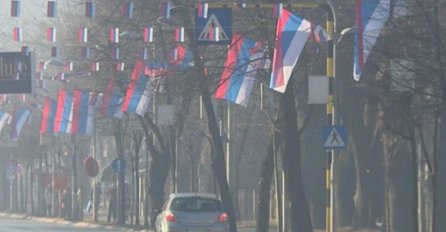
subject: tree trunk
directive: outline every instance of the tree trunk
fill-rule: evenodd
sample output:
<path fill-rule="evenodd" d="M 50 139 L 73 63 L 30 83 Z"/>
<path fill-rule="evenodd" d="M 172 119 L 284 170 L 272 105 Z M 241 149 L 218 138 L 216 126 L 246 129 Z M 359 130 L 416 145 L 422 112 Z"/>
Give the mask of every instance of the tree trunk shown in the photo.
<path fill-rule="evenodd" d="M 384 134 L 383 137 L 384 145 L 385 165 L 386 187 L 386 232 L 413 232 L 417 231 L 416 224 L 417 219 L 413 213 L 416 209 L 415 200 L 415 194 L 413 193 L 414 185 L 412 178 L 412 169 L 410 152 L 411 152 L 407 144 L 389 134 Z"/>
<path fill-rule="evenodd" d="M 270 210 L 269 206 L 270 201 L 271 185 L 273 175 L 274 167 L 274 151 L 273 147 L 275 143 L 271 142 L 267 150 L 267 154 L 264 158 L 262 164 L 262 168 L 260 174 L 259 189 L 260 187 L 259 196 L 258 208 L 257 223 L 257 227 L 256 232 L 268 232 L 269 230 Z"/>
<path fill-rule="evenodd" d="M 446 144 L 444 141 L 446 137 L 446 113 L 442 112 L 439 126 L 438 143 L 438 150 L 435 154 L 434 163 L 434 171 L 432 176 L 433 180 L 433 232 L 441 232 L 446 231 L 446 220 L 444 220 L 444 216 L 446 213 L 446 186 L 444 180 L 446 173 Z"/>
<path fill-rule="evenodd" d="M 280 111 L 279 115 L 281 124 L 281 130 L 283 134 L 284 147 L 283 154 L 283 166 L 285 174 L 285 183 L 287 187 L 286 190 L 290 205 L 290 214 L 291 231 L 308 232 L 313 231 L 313 230 L 304 189 L 301 171 L 301 152 L 300 135 L 298 131 L 297 116 L 292 89 L 289 87 L 282 98 L 280 104 Z M 293 86 L 290 82 L 288 86 Z"/>

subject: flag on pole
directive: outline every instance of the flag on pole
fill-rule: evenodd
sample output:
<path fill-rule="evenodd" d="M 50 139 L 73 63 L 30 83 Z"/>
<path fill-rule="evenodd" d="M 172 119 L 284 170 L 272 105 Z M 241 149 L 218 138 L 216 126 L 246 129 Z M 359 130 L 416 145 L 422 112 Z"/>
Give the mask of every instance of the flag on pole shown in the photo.
<path fill-rule="evenodd" d="M 48 1 L 47 12 L 47 16 L 50 17 L 56 17 L 57 13 L 57 2 L 55 1 Z"/>
<path fill-rule="evenodd" d="M 109 39 L 110 43 L 119 43 L 119 36 L 120 38 L 119 32 L 119 28 L 110 28 L 109 31 Z"/>
<path fill-rule="evenodd" d="M 20 109 L 15 109 L 13 113 L 12 123 L 12 127 L 10 133 L 10 139 L 13 141 L 17 141 L 24 126 L 26 122 L 27 122 L 31 115 L 31 111 L 27 109 L 23 108 L 18 108 Z"/>
<path fill-rule="evenodd" d="M 110 79 L 108 84 L 103 95 L 101 104 L 99 110 L 101 114 L 102 115 L 106 117 L 111 117 L 122 118 L 123 114 L 122 109 L 121 111 L 121 106 L 123 99 L 122 95 L 117 91 L 115 89 L 115 84 L 114 86 L 115 79 L 114 77 L 110 78 Z"/>
<path fill-rule="evenodd" d="M 6 124 L 10 124 L 12 117 L 12 115 L 8 113 L 4 112 L 1 112 L 0 110 L 0 132 L 1 134 L 2 130 Z M 6 95 L 1 95 L 4 96 Z"/>
<path fill-rule="evenodd" d="M 51 27 L 47 29 L 47 40 L 50 42 L 55 43 L 56 41 L 56 32 L 57 32 L 56 28 L 52 27 Z"/>
<path fill-rule="evenodd" d="M 208 3 L 207 3 L 200 1 L 197 6 L 197 17 L 206 18 L 208 17 Z"/>
<path fill-rule="evenodd" d="M 391 0 L 355 0 L 356 21 L 355 24 L 356 28 L 355 32 L 354 55 L 354 80 L 359 81 L 361 74 L 365 67 L 365 64 L 370 53 L 379 36 L 382 29 L 390 16 L 390 10 Z"/>
<path fill-rule="evenodd" d="M 90 0 L 86 2 L 86 17 L 91 18 L 95 17 L 95 13 L 96 9 L 94 2 Z"/>
<path fill-rule="evenodd" d="M 122 15 L 128 18 L 132 18 L 133 16 L 134 6 L 132 1 L 126 1 L 128 2 L 124 2 L 122 6 Z"/>
<path fill-rule="evenodd" d="M 51 47 L 51 57 L 57 57 L 59 53 L 59 51 L 58 47 Z"/>
<path fill-rule="evenodd" d="M 87 43 L 88 41 L 88 28 L 84 27 L 78 29 L 78 42 L 83 43 Z"/>
<path fill-rule="evenodd" d="M 73 98 L 71 120 L 70 126 L 68 130 L 70 134 L 91 134 L 93 130 L 94 120 L 94 110 L 96 106 L 98 98 L 98 94 L 95 92 L 83 91 L 78 89 L 73 91 Z"/>
<path fill-rule="evenodd" d="M 273 57 L 271 78 L 270 81 L 270 88 L 276 91 L 283 93 L 285 92 L 289 79 L 308 38 L 311 32 L 311 24 L 310 22 L 291 13 L 290 11 L 283 9 L 281 17 L 277 20 L 276 36 L 275 47 Z"/>
<path fill-rule="evenodd" d="M 144 27 L 143 34 L 143 40 L 145 43 L 149 43 L 153 42 L 153 27 Z"/>
<path fill-rule="evenodd" d="M 54 122 L 54 132 L 59 132 L 68 133 L 68 127 L 70 122 L 72 111 L 72 106 L 73 98 L 72 93 L 71 93 L 64 89 L 60 90 L 59 91 L 58 96 L 57 107 Z"/>
<path fill-rule="evenodd" d="M 40 130 L 40 134 L 53 134 L 54 132 L 54 124 L 57 107 L 57 102 L 48 97 L 46 97 L 44 101 L 44 105 L 43 106 L 41 123 Z"/>
<path fill-rule="evenodd" d="M 20 17 L 21 11 L 21 1 L 17 0 L 13 0 L 12 2 L 11 0 L 11 17 Z"/>
<path fill-rule="evenodd" d="M 22 42 L 22 29 L 19 27 L 14 27 L 13 30 L 13 40 L 17 42 Z"/>
<path fill-rule="evenodd" d="M 250 95 L 257 71 L 264 68 L 262 64 L 264 61 L 265 43 L 259 43 L 249 38 L 243 37 L 239 34 L 234 34 L 233 37 L 231 46 L 228 52 L 227 58 L 225 62 L 224 69 L 220 79 L 220 81 L 215 93 L 215 98 L 222 99 L 226 99 L 237 104 L 247 106 L 249 95 Z"/>
<path fill-rule="evenodd" d="M 184 42 L 184 27 L 179 27 L 181 28 L 176 28 L 175 31 L 175 41 L 178 42 Z"/>
<path fill-rule="evenodd" d="M 122 106 L 121 110 L 124 112 L 133 112 L 141 116 L 143 116 L 147 110 L 153 93 L 153 88 L 150 81 L 148 77 L 144 75 L 144 71 L 145 67 L 144 63 L 139 59 L 136 63 L 131 76 L 131 80 L 127 88 L 125 97 Z"/>
<path fill-rule="evenodd" d="M 188 67 L 192 67 L 194 64 L 194 60 L 193 55 L 190 49 L 184 45 L 183 44 L 179 44 L 173 49 L 172 50 L 169 59 L 169 64 L 173 66 L 174 67 L 178 67 L 181 69 Z"/>
<path fill-rule="evenodd" d="M 160 6 L 161 17 L 168 18 L 166 19 L 170 18 L 171 3 L 167 2 L 162 2 L 161 1 Z"/>
<path fill-rule="evenodd" d="M 90 57 L 90 51 L 89 47 L 82 47 L 81 50 L 81 57 L 85 59 L 89 59 Z"/>

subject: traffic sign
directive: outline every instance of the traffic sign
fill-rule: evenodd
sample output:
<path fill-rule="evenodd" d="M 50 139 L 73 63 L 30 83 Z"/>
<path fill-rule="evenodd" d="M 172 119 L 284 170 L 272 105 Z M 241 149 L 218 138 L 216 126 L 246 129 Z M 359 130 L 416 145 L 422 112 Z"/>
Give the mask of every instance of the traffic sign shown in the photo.
<path fill-rule="evenodd" d="M 232 14 L 230 8 L 208 8 L 208 16 L 207 18 L 195 16 L 195 40 L 198 45 L 227 45 L 231 43 L 232 37 Z"/>
<path fill-rule="evenodd" d="M 85 158 L 83 162 L 84 168 L 86 169 L 87 173 L 90 177 L 96 177 L 98 173 L 98 164 L 96 160 L 93 157 L 89 156 Z"/>
<path fill-rule="evenodd" d="M 346 127 L 342 126 L 324 126 L 323 131 L 323 136 L 324 148 L 329 149 L 341 148 L 345 148 L 347 143 L 348 136 L 347 135 L 347 131 Z"/>
<path fill-rule="evenodd" d="M 112 167 L 113 171 L 115 171 L 117 173 L 124 173 L 126 168 L 126 165 L 124 160 L 118 159 L 116 159 L 112 161 Z"/>

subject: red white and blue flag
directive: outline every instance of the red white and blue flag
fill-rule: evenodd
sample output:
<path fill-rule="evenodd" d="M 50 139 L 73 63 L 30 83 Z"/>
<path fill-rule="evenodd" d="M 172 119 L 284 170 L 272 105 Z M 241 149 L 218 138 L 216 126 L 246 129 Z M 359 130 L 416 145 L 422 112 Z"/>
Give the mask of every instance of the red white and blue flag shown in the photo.
<path fill-rule="evenodd" d="M 178 44 L 174 49 L 172 49 L 169 59 L 169 63 L 174 67 L 179 67 L 177 68 L 183 69 L 187 67 L 192 67 L 194 64 L 194 60 L 192 52 L 189 48 L 182 44 Z"/>
<path fill-rule="evenodd" d="M 122 15 L 128 18 L 132 18 L 133 16 L 134 9 L 134 5 L 132 1 L 126 1 L 128 2 L 124 2 L 122 8 Z"/>
<path fill-rule="evenodd" d="M 143 40 L 145 43 L 149 43 L 153 42 L 153 27 L 144 27 L 143 34 Z"/>
<path fill-rule="evenodd" d="M 115 90 L 115 79 L 114 77 L 110 78 L 110 79 L 108 84 L 103 95 L 101 103 L 99 110 L 101 114 L 102 115 L 106 117 L 111 117 L 122 118 L 123 114 L 121 110 L 121 105 L 123 101 L 123 96 L 119 93 L 120 92 Z"/>
<path fill-rule="evenodd" d="M 110 28 L 109 31 L 109 39 L 110 43 L 119 43 L 119 39 L 120 35 L 119 28 Z"/>
<path fill-rule="evenodd" d="M 293 70 L 311 32 L 311 23 L 308 21 L 293 14 L 288 9 L 283 9 L 280 17 L 277 22 L 275 47 L 272 64 L 272 70 L 270 82 L 270 88 L 278 92 L 284 93 Z"/>
<path fill-rule="evenodd" d="M 361 74 L 365 67 L 365 64 L 370 53 L 379 36 L 382 29 L 390 16 L 390 8 L 391 0 L 356 0 L 355 4 L 356 22 L 354 54 L 354 80 L 359 81 Z"/>
<path fill-rule="evenodd" d="M 41 124 L 40 129 L 40 133 L 43 134 L 53 134 L 54 132 L 54 123 L 56 114 L 57 106 L 57 102 L 54 100 L 48 97 L 46 97 L 44 101 L 44 105 L 43 106 Z"/>
<path fill-rule="evenodd" d="M 171 3 L 169 2 L 160 2 L 160 11 L 161 17 L 168 18 L 166 19 L 170 18 Z"/>
<path fill-rule="evenodd" d="M 88 28 L 84 27 L 78 29 L 78 42 L 83 43 L 87 43 L 88 41 Z"/>
<path fill-rule="evenodd" d="M 11 3 L 11 17 L 20 17 L 21 13 L 21 1 L 16 0 L 12 0 Z"/>
<path fill-rule="evenodd" d="M 6 124 L 10 124 L 12 118 L 11 114 L 5 112 L 1 112 L 0 110 L 0 133 L 1 133 L 3 128 Z"/>
<path fill-rule="evenodd" d="M 56 17 L 57 13 L 57 2 L 55 1 L 48 1 L 47 12 L 47 16 L 50 17 Z"/>
<path fill-rule="evenodd" d="M 56 41 L 56 30 L 57 32 L 56 28 L 52 27 L 51 27 L 47 29 L 47 40 L 50 42 L 55 43 Z"/>
<path fill-rule="evenodd" d="M 22 42 L 22 29 L 19 27 L 14 27 L 13 30 L 13 40 L 17 42 Z"/>
<path fill-rule="evenodd" d="M 208 3 L 207 3 L 200 1 L 197 6 L 197 17 L 206 18 L 208 17 Z"/>
<path fill-rule="evenodd" d="M 69 124 L 72 112 L 72 107 L 73 97 L 72 93 L 71 93 L 64 89 L 60 89 L 58 95 L 57 108 L 54 121 L 54 132 L 70 133 L 69 132 Z"/>
<path fill-rule="evenodd" d="M 215 93 L 215 98 L 222 99 L 226 99 L 239 105 L 247 106 L 248 101 L 257 72 L 259 69 L 263 69 L 262 63 L 265 59 L 264 57 L 265 45 L 264 43 L 260 43 L 248 38 L 243 37 L 239 34 L 234 34 L 233 37 L 231 46 L 228 52 L 227 58 L 225 62 L 224 69 L 218 86 Z"/>
<path fill-rule="evenodd" d="M 144 75 L 145 71 L 145 64 L 140 60 L 138 60 L 135 65 L 134 69 L 133 69 L 130 82 L 127 88 L 126 93 L 123 104 L 122 103 L 121 110 L 124 112 L 130 112 L 135 113 L 141 116 L 143 116 L 147 110 L 153 93 L 153 87 L 151 86 L 151 82 L 148 77 Z"/>
<path fill-rule="evenodd" d="M 31 116 L 31 111 L 25 108 L 18 108 L 20 109 L 15 109 L 12 116 L 12 125 L 10 133 L 10 139 L 13 141 L 17 141 L 24 126 L 27 121 L 28 123 L 28 121 Z"/>
<path fill-rule="evenodd" d="M 93 1 L 89 0 L 87 1 L 86 2 L 86 17 L 93 18 L 91 17 L 95 17 L 96 7 Z"/>
<path fill-rule="evenodd" d="M 96 107 L 98 100 L 98 93 L 94 92 L 85 91 L 79 90 L 73 90 L 73 100 L 72 113 L 70 119 L 69 127 L 68 131 L 72 134 L 91 134 L 93 130 L 94 122 L 94 111 Z"/>

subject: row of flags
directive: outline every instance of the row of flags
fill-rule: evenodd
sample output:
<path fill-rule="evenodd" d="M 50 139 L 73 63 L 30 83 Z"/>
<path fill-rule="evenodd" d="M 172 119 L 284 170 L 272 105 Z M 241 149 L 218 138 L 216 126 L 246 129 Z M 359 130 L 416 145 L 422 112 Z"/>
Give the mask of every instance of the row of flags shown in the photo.
<path fill-rule="evenodd" d="M 121 2 L 121 11 L 120 9 L 121 16 L 128 18 L 133 18 L 134 12 L 135 7 L 133 1 L 129 0 Z M 88 18 L 92 18 L 96 16 L 96 6 L 97 2 L 94 0 L 86 0 L 85 5 L 85 16 Z M 199 1 L 195 7 L 197 17 L 207 18 L 208 12 L 209 4 L 203 1 Z M 161 1 L 159 5 L 160 15 L 165 18 L 170 18 L 170 12 L 172 8 L 172 2 Z M 22 0 L 11 0 L 11 17 L 21 17 Z M 57 16 L 57 10 L 58 6 L 57 1 L 53 0 L 47 1 L 47 17 L 53 18 Z M 272 10 L 274 16 L 279 17 L 282 11 L 283 7 L 283 3 L 277 3 L 272 5 Z M 246 7 L 246 3 L 234 3 L 236 7 L 240 9 Z"/>

